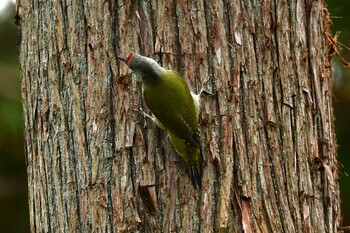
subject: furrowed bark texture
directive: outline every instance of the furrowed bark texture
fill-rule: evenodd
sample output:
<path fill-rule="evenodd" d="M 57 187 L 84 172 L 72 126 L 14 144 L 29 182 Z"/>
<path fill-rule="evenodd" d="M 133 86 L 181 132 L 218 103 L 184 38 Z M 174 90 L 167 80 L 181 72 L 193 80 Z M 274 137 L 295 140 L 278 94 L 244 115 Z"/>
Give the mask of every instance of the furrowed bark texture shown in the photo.
<path fill-rule="evenodd" d="M 215 1 L 155 1 L 67 1 L 18 1 L 17 11 L 21 28 L 19 45 L 22 76 L 22 91 L 29 190 L 31 232 L 293 232 L 336 232 L 340 219 L 336 145 L 333 122 L 331 67 L 331 47 L 327 39 L 329 23 L 328 13 L 322 0 L 248 1 L 229 0 Z M 201 190 L 194 190 L 167 137 L 157 126 L 134 111 L 140 107 L 147 109 L 142 99 L 140 82 L 125 65 L 119 65 L 114 55 L 128 55 L 131 51 L 155 58 L 164 67 L 180 71 L 193 91 L 199 91 L 204 80 L 211 78 L 206 88 L 215 95 L 203 97 L 200 117 L 201 125 L 201 148 L 204 160 Z"/>

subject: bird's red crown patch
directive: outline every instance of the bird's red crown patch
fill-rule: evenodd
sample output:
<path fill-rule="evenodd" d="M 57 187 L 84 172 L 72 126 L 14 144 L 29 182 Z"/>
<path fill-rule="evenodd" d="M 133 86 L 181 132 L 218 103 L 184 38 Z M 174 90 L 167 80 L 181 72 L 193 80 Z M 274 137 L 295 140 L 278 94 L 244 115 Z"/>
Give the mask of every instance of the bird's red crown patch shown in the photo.
<path fill-rule="evenodd" d="M 131 54 L 127 57 L 126 62 L 127 65 L 131 59 L 134 55 L 135 54 Z"/>

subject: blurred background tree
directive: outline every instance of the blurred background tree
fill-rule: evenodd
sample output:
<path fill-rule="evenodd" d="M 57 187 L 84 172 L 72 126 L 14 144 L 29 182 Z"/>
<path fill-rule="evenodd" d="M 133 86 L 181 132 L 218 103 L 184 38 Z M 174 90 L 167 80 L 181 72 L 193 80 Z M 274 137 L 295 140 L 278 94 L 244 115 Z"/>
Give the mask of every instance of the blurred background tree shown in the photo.
<path fill-rule="evenodd" d="M 24 153 L 22 109 L 20 91 L 20 79 L 17 46 L 17 30 L 15 22 L 14 0 L 0 0 L 0 232 L 15 232 L 17 233 L 29 231 L 29 222 L 27 198 L 27 183 Z M 336 128 L 339 147 L 339 159 L 343 168 L 340 169 L 340 182 L 342 206 L 343 225 L 350 225 L 350 177 L 347 176 L 350 174 L 350 144 L 347 140 L 350 134 L 350 69 L 345 69 L 336 56 L 334 58 L 333 72 L 334 88 L 334 102 L 336 121 Z M 343 1 L 327 0 L 332 21 L 333 36 L 338 32 L 340 33 L 336 40 L 345 46 L 338 48 L 344 58 L 348 61 L 350 60 L 350 30 L 349 26 L 350 18 L 348 11 L 350 8 L 350 1 Z"/>
<path fill-rule="evenodd" d="M 27 198 L 27 183 L 25 161 L 24 156 L 22 111 L 20 91 L 20 76 L 17 47 L 17 30 L 14 19 L 15 15 L 14 4 L 4 0 L 0 0 L 0 232 L 29 232 L 29 222 Z"/>
<path fill-rule="evenodd" d="M 334 106 L 336 119 L 335 123 L 337 138 L 337 142 L 339 146 L 338 153 L 341 168 L 340 169 L 340 182 L 341 208 L 343 218 L 342 225 L 350 226 L 350 178 L 348 174 L 350 174 L 350 143 L 349 139 L 350 133 L 350 69 L 344 67 L 336 56 L 333 59 L 333 76 Z M 345 1 L 327 0 L 328 8 L 330 12 L 332 23 L 332 31 L 333 35 L 338 35 L 337 39 L 339 51 L 346 61 L 350 62 L 350 29 L 349 25 L 350 19 L 349 11 L 350 7 L 350 1 Z"/>

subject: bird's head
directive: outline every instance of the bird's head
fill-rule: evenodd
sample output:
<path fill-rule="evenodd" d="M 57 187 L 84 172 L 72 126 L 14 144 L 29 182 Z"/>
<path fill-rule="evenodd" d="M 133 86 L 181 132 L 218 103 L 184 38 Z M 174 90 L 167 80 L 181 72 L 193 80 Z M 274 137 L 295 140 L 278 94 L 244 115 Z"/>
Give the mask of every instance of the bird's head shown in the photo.
<path fill-rule="evenodd" d="M 130 67 L 133 71 L 141 76 L 142 76 L 143 80 L 145 79 L 154 78 L 152 79 L 160 78 L 163 76 L 165 69 L 159 65 L 156 61 L 150 58 L 137 54 L 131 54 L 127 57 L 124 57 L 117 55 L 116 58 L 122 61 Z"/>

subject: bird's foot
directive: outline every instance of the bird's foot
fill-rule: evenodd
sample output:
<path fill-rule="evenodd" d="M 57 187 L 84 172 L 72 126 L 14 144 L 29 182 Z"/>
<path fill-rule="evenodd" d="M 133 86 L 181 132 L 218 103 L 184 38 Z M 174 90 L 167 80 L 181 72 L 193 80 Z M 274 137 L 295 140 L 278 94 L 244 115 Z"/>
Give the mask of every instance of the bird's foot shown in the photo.
<path fill-rule="evenodd" d="M 155 121 L 154 117 L 148 114 L 140 107 L 139 109 L 133 109 L 133 111 L 137 112 L 142 115 L 143 115 L 143 117 L 151 119 L 154 123 Z"/>
<path fill-rule="evenodd" d="M 207 90 L 204 86 L 206 86 L 209 81 L 211 78 L 211 76 L 209 76 L 202 84 L 202 85 L 201 89 L 198 95 L 200 99 L 203 93 L 204 95 L 204 93 L 210 95 L 214 95 L 213 93 Z"/>

